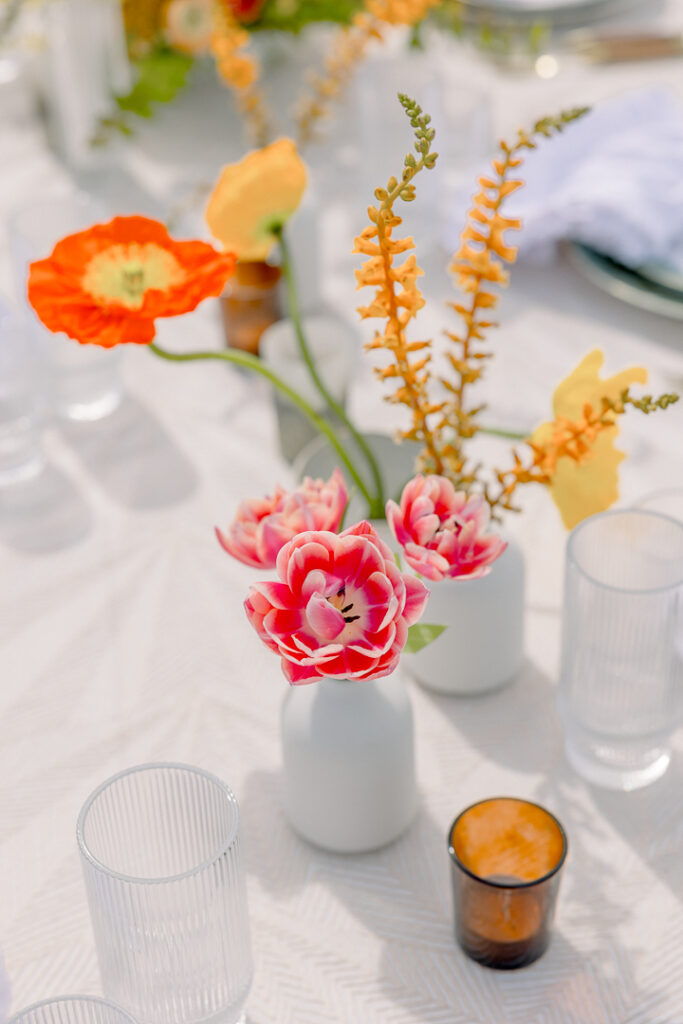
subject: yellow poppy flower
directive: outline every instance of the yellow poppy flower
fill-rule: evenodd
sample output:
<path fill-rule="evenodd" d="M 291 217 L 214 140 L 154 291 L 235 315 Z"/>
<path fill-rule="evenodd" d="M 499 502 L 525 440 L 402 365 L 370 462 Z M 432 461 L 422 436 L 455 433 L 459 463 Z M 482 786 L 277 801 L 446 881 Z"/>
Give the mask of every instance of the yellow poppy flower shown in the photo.
<path fill-rule="evenodd" d="M 614 446 L 619 427 L 616 420 L 612 425 L 599 427 L 588 450 L 574 455 L 561 454 L 552 470 L 549 491 L 559 510 L 565 526 L 570 530 L 588 516 L 604 510 L 612 505 L 618 498 L 618 467 L 625 455 Z M 599 373 L 604 361 L 604 354 L 598 348 L 587 355 L 572 372 L 555 390 L 553 398 L 554 423 L 543 423 L 534 433 L 531 439 L 532 444 L 550 453 L 555 437 L 564 431 L 563 423 L 578 424 L 585 421 L 587 406 L 596 414 L 602 413 L 602 397 L 617 401 L 624 390 L 634 383 L 646 383 L 648 371 L 642 367 L 632 367 L 605 379 L 600 378 Z"/>
<path fill-rule="evenodd" d="M 277 239 L 278 232 L 297 208 L 303 196 L 307 181 L 306 170 L 291 139 L 282 138 L 263 148 L 251 152 L 239 162 L 224 167 L 209 200 L 206 212 L 206 221 L 212 233 L 222 244 L 225 250 L 236 253 L 238 259 L 253 261 L 266 259 Z"/>

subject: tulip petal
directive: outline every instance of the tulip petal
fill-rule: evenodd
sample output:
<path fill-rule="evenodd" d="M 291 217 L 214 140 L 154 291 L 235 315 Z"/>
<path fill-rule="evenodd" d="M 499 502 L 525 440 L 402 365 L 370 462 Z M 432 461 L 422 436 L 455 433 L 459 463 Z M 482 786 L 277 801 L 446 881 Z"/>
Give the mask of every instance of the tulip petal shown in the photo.
<path fill-rule="evenodd" d="M 340 611 L 331 604 L 321 595 L 316 593 L 311 597 L 306 606 L 306 617 L 310 626 L 321 640 L 327 643 L 337 638 L 344 629 L 346 625 L 344 617 Z"/>

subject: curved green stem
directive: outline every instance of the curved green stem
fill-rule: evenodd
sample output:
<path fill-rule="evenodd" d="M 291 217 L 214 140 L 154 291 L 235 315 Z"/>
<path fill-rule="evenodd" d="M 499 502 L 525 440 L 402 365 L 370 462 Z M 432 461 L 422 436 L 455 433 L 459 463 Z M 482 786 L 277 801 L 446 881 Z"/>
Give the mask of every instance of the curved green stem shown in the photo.
<path fill-rule="evenodd" d="M 370 514 L 372 518 L 384 516 L 384 495 L 383 482 L 377 461 L 368 443 L 351 422 L 342 406 L 332 396 L 320 376 L 310 351 L 303 328 L 290 252 L 282 230 L 278 234 L 281 253 L 281 263 L 286 286 L 289 316 L 292 322 L 301 354 L 315 386 L 328 407 L 346 427 L 366 459 L 372 475 L 376 495 L 370 503 Z"/>
<path fill-rule="evenodd" d="M 477 426 L 477 432 L 492 436 L 519 441 L 524 441 L 529 437 L 528 433 L 521 433 L 492 427 L 482 426 Z"/>
<path fill-rule="evenodd" d="M 152 342 L 148 347 L 153 353 L 161 358 L 175 362 L 187 362 L 199 360 L 218 360 L 249 368 L 264 377 L 296 406 L 310 421 L 319 432 L 324 434 L 343 462 L 368 504 L 369 514 L 373 515 L 374 503 L 368 489 L 333 431 L 325 419 L 318 414 L 304 399 L 286 384 L 261 360 L 249 353 L 234 349 L 183 353 L 171 353 Z"/>

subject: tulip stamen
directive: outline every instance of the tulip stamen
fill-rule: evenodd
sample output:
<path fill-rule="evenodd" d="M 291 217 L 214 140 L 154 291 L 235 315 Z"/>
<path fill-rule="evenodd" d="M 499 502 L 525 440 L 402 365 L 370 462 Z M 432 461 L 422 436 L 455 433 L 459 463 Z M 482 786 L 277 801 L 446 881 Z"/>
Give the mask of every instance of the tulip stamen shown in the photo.
<path fill-rule="evenodd" d="M 463 527 L 464 523 L 461 517 L 454 513 L 449 516 L 435 531 L 435 536 L 440 532 L 452 530 L 458 534 Z"/>

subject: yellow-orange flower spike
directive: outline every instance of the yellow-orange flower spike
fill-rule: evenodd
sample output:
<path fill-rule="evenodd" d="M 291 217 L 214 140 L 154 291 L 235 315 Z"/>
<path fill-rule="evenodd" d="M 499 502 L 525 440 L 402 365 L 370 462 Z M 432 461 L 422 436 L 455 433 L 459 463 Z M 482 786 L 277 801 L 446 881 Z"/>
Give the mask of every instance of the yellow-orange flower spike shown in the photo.
<path fill-rule="evenodd" d="M 450 435 L 451 441 L 443 450 L 455 485 L 467 489 L 477 481 L 479 466 L 467 472 L 463 443 L 479 431 L 478 417 L 484 407 L 481 403 L 471 404 L 468 400 L 468 388 L 482 378 L 486 362 L 492 354 L 481 347 L 488 329 L 497 325 L 491 317 L 499 299 L 497 288 L 506 286 L 509 278 L 507 266 L 515 262 L 518 250 L 507 241 L 507 232 L 521 228 L 520 220 L 502 216 L 501 209 L 508 196 L 524 184 L 515 174 L 522 162 L 521 152 L 535 148 L 537 135 L 548 137 L 585 112 L 582 108 L 561 113 L 558 117 L 540 119 L 530 133 L 520 131 L 513 146 L 502 141 L 489 174 L 478 179 L 479 188 L 468 215 L 459 250 L 455 254 L 450 268 L 464 294 L 463 301 L 450 305 L 464 323 L 460 332 L 445 332 L 457 350 L 448 352 L 448 361 L 454 374 L 440 381 L 450 396 L 437 429 Z M 504 475 L 505 488 L 495 501 L 507 501 L 518 482 L 527 482 L 511 471 Z"/>
<path fill-rule="evenodd" d="M 357 310 L 363 319 L 376 318 L 385 320 L 384 331 L 376 333 L 374 339 L 365 346 L 370 350 L 384 349 L 390 354 L 391 363 L 374 371 L 381 380 L 396 380 L 397 388 L 386 397 L 389 402 L 406 405 L 412 415 L 412 426 L 400 435 L 405 439 L 418 440 L 424 444 L 430 467 L 436 472 L 441 472 L 442 464 L 430 421 L 433 414 L 441 412 L 442 404 L 431 401 L 428 391 L 431 340 L 408 341 L 406 327 L 424 305 L 424 299 L 416 283 L 423 272 L 417 264 L 412 238 L 394 239 L 393 230 L 403 222 L 393 209 L 397 200 L 412 201 L 415 193 L 413 179 L 420 170 L 433 167 L 438 155 L 430 152 L 434 131 L 429 126 L 430 119 L 413 100 L 401 94 L 399 98 L 415 132 L 418 159 L 411 154 L 406 157 L 401 180 L 391 176 L 385 189 L 377 189 L 375 194 L 380 206 L 367 209 L 371 222 L 355 240 L 354 251 L 369 257 L 356 272 L 357 288 L 370 287 L 375 290 L 371 302 Z M 396 256 L 404 256 L 402 264 L 394 262 Z"/>
<path fill-rule="evenodd" d="M 239 260 L 262 260 L 267 258 L 284 224 L 297 208 L 305 191 L 307 180 L 306 168 L 299 156 L 292 140 L 283 138 L 250 153 L 239 162 L 224 167 L 210 197 L 206 212 L 206 221 L 212 233 L 222 244 L 226 251 L 235 252 Z"/>
<path fill-rule="evenodd" d="M 238 25 L 226 4 L 216 2 L 213 6 L 213 30 L 210 42 L 219 75 L 228 85 L 237 90 L 244 90 L 253 84 L 259 76 L 260 70 L 258 63 L 250 56 L 243 52 L 249 41 L 249 33 Z"/>
<path fill-rule="evenodd" d="M 372 41 L 383 41 L 387 26 L 411 26 L 421 21 L 440 0 L 365 0 L 364 6 L 354 17 L 350 25 L 340 29 L 333 37 L 331 48 L 325 60 L 323 73 L 312 77 L 309 90 L 298 103 L 297 118 L 297 137 L 300 142 L 307 142 L 314 138 L 318 124 L 328 115 L 331 102 L 338 97 L 350 79 L 357 65 L 364 59 Z"/>
<path fill-rule="evenodd" d="M 647 371 L 642 367 L 632 367 L 604 380 L 599 375 L 605 356 L 600 350 L 594 350 L 582 360 L 567 378 L 557 386 L 553 399 L 554 422 L 541 424 L 531 437 L 531 444 L 548 458 L 546 469 L 550 477 L 549 490 L 567 528 L 571 529 L 586 517 L 610 507 L 618 498 L 618 467 L 625 455 L 614 446 L 618 428 L 614 413 L 603 413 L 603 397 L 617 403 L 621 394 L 633 383 L 646 383 Z"/>
<path fill-rule="evenodd" d="M 413 25 L 424 19 L 431 8 L 436 7 L 440 0 L 366 0 L 365 7 L 368 13 L 379 20 L 392 25 Z"/>

